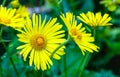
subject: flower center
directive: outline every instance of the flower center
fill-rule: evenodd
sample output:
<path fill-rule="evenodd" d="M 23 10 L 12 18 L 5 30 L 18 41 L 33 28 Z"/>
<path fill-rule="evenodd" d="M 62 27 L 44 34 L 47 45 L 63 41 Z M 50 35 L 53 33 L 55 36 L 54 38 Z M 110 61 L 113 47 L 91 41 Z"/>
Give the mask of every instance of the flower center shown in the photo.
<path fill-rule="evenodd" d="M 34 49 L 39 50 L 40 50 L 46 47 L 46 42 L 44 37 L 40 35 L 34 35 L 31 39 L 31 44 Z"/>
<path fill-rule="evenodd" d="M 80 34 L 78 34 L 77 37 L 77 39 L 81 40 L 82 39 L 82 35 Z"/>
<path fill-rule="evenodd" d="M 38 37 L 37 40 L 37 44 L 40 45 L 44 44 L 44 39 L 42 37 Z"/>
<path fill-rule="evenodd" d="M 76 28 L 72 28 L 70 31 L 71 35 L 76 36 L 78 34 L 78 30 Z"/>
<path fill-rule="evenodd" d="M 81 40 L 82 38 L 82 36 L 77 28 L 72 28 L 70 31 L 70 33 L 73 39 L 76 39 Z"/>
<path fill-rule="evenodd" d="M 0 22 L 3 24 L 9 24 L 10 23 L 10 19 L 4 18 L 0 18 Z"/>

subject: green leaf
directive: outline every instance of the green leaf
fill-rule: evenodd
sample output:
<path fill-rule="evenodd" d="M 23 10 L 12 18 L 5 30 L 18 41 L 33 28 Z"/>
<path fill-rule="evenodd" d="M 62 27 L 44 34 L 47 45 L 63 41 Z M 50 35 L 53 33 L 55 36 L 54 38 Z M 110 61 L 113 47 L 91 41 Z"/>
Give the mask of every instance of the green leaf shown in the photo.
<path fill-rule="evenodd" d="M 16 48 L 21 44 L 16 37 L 10 42 L 9 46 L 8 44 L 8 49 L 7 50 L 1 58 L 3 58 L 1 59 L 7 58 L 11 56 L 16 53 L 17 53 L 17 52 Z"/>

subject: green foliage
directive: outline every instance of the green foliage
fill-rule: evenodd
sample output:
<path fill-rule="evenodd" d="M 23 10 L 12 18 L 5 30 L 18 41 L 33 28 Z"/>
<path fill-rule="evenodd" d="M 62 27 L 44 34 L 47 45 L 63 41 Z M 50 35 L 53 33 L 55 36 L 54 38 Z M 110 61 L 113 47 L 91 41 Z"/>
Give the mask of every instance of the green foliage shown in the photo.
<path fill-rule="evenodd" d="M 103 4 L 102 5 L 99 3 L 103 0 L 98 0 L 98 3 L 95 3 L 96 0 L 20 0 L 20 3 L 24 5 L 34 9 L 38 6 L 40 11 L 40 14 L 44 15 L 44 14 L 48 16 L 49 17 L 53 16 L 54 17 L 58 17 L 58 22 L 61 22 L 59 16 L 61 12 L 65 13 L 69 11 L 74 13 L 75 15 L 79 15 L 79 13 L 83 12 L 92 11 L 94 12 L 99 11 L 109 13 L 112 18 L 112 21 L 113 25 L 108 27 L 99 27 L 96 32 L 96 44 L 100 46 L 100 51 L 94 53 L 89 56 L 88 56 L 90 61 L 88 63 L 84 64 L 85 65 L 85 70 L 82 69 L 82 63 L 84 63 L 83 58 L 85 58 L 86 54 L 84 57 L 81 52 L 81 51 L 75 43 L 71 41 L 71 42 L 66 45 L 67 48 L 65 49 L 66 53 L 59 61 L 55 61 L 53 60 L 54 65 L 49 70 L 45 71 L 44 72 L 44 77 L 80 77 L 78 76 L 85 77 L 119 77 L 120 75 L 120 8 L 119 4 L 120 4 L 119 0 L 115 4 L 108 2 L 101 2 Z M 5 38 L 1 41 L 0 39 L 0 77 L 17 77 L 17 76 L 10 61 L 9 60 L 10 56 L 12 58 L 17 69 L 20 77 L 41 77 L 42 71 L 39 71 L 34 68 L 34 66 L 30 67 L 28 63 L 28 60 L 25 62 L 19 54 L 19 51 L 15 48 L 21 44 L 18 40 L 16 36 L 16 34 L 17 32 L 5 27 L 4 30 L 3 37 Z M 5 50 L 2 44 L 4 41 L 7 46 L 7 50 Z M 4 5 L 9 6 L 10 0 L 7 0 L 6 4 Z M 87 28 L 88 32 L 91 32 L 90 28 L 85 25 L 83 25 Z M 65 30 L 66 30 L 66 34 L 67 36 L 67 31 L 65 27 L 62 28 Z M 80 73 L 81 69 L 83 71 L 82 76 Z M 0 0 L 1 5 L 2 3 L 2 1 L 4 0 Z M 101 6 L 106 3 L 105 7 L 103 6 Z M 42 11 L 40 10 L 43 9 Z M 117 56 L 117 60 L 116 58 Z"/>

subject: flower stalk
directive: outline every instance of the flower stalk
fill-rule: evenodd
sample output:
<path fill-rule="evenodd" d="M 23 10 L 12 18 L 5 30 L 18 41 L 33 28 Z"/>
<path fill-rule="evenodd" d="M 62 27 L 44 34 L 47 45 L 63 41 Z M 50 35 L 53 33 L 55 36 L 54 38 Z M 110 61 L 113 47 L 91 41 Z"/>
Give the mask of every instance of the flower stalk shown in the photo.
<path fill-rule="evenodd" d="M 79 66 L 80 70 L 79 77 L 82 77 L 83 72 L 88 63 L 90 59 L 90 53 L 88 53 L 90 52 L 86 53 L 85 57 L 83 54 L 82 58 L 83 57 L 81 62 Z"/>
<path fill-rule="evenodd" d="M 3 7 L 5 5 L 6 1 L 7 0 L 3 0 L 2 5 Z"/>
<path fill-rule="evenodd" d="M 87 52 L 85 56 L 82 56 L 85 58 L 82 58 L 82 60 L 79 66 L 80 70 L 79 77 L 82 77 L 83 72 L 89 61 L 91 57 L 91 55 L 88 51 L 88 54 Z M 93 28 L 93 36 L 95 39 L 96 30 L 97 29 Z"/>

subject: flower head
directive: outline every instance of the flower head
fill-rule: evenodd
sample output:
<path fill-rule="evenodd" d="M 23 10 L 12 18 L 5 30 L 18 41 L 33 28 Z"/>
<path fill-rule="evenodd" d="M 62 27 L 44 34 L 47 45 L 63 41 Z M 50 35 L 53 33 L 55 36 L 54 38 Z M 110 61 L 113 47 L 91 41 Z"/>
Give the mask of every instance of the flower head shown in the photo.
<path fill-rule="evenodd" d="M 61 43 L 65 41 L 65 39 L 63 38 L 65 35 L 63 30 L 60 30 L 62 27 L 63 26 L 58 23 L 56 23 L 57 19 L 57 18 L 50 19 L 46 24 L 46 17 L 42 23 L 42 18 L 40 14 L 39 16 L 34 14 L 32 16 L 32 20 L 27 20 L 27 22 L 23 28 L 23 29 L 18 30 L 22 33 L 17 35 L 19 39 L 19 41 L 25 43 L 17 48 L 17 49 L 21 49 L 21 50 L 20 54 L 22 55 L 25 61 L 26 61 L 27 56 L 29 56 L 29 65 L 31 66 L 33 63 L 34 65 L 38 70 L 40 69 L 44 70 L 43 71 L 47 69 L 47 67 L 50 68 L 50 65 L 54 65 L 53 64 L 50 58 L 52 53 Z M 60 55 L 66 54 L 64 52 L 64 47 L 60 48 L 52 57 L 55 59 L 59 59 L 58 60 L 60 59 Z"/>
<path fill-rule="evenodd" d="M 68 12 L 67 11 L 66 16 L 63 14 L 60 16 L 62 20 L 63 20 L 65 24 L 68 29 L 69 34 L 73 41 L 78 45 L 81 50 L 84 56 L 85 53 L 83 52 L 90 51 L 88 52 L 99 51 L 96 49 L 100 48 L 94 44 L 93 45 L 94 39 L 95 38 L 90 36 L 92 35 L 90 33 L 86 33 L 84 26 L 82 29 L 82 23 L 81 23 L 77 25 L 77 20 L 76 22 L 75 17 L 72 13 Z"/>
<path fill-rule="evenodd" d="M 20 14 L 20 18 L 21 17 L 25 18 L 30 16 L 30 14 L 27 8 L 28 7 L 22 6 L 18 6 L 20 7 L 16 10 L 16 14 Z"/>
<path fill-rule="evenodd" d="M 19 14 L 16 14 L 16 9 L 10 9 L 12 8 L 7 9 L 6 7 L 0 6 L 0 24 L 2 24 L 6 26 L 9 26 L 15 28 L 21 28 L 24 24 L 24 18 L 20 17 L 19 18 Z"/>
<path fill-rule="evenodd" d="M 105 8 L 106 6 L 108 10 L 111 11 L 115 11 L 118 7 L 120 3 L 120 0 L 101 0 L 100 3 L 100 4 L 104 4 Z"/>
<path fill-rule="evenodd" d="M 102 26 L 112 25 L 111 23 L 107 23 L 113 18 L 109 17 L 109 14 L 105 14 L 102 16 L 100 12 L 99 12 L 95 14 L 92 12 L 88 12 L 87 14 L 81 13 L 79 17 L 78 15 L 78 19 L 87 24 L 93 27 Z"/>
<path fill-rule="evenodd" d="M 12 0 L 10 3 L 12 7 L 18 8 L 20 5 L 19 0 Z"/>

